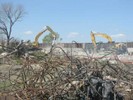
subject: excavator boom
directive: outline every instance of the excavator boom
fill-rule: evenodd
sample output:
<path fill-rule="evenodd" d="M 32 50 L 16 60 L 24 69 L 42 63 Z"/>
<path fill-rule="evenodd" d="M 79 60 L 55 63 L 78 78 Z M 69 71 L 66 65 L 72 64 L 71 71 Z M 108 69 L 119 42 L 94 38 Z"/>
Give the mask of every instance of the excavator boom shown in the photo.
<path fill-rule="evenodd" d="M 48 26 L 45 27 L 47 28 L 37 34 L 33 43 L 33 46 L 38 47 L 38 40 L 41 35 L 45 32 L 48 31 L 52 33 L 54 38 L 55 38 L 55 34 L 54 36 L 55 32 Z"/>
<path fill-rule="evenodd" d="M 94 46 L 95 48 L 96 46 L 96 41 L 95 36 L 100 36 L 107 39 L 108 41 L 108 42 L 112 43 L 112 38 L 108 35 L 104 33 L 93 33 L 91 30 L 91 39 Z"/>
<path fill-rule="evenodd" d="M 33 43 L 33 46 L 38 47 L 38 40 L 41 35 L 48 30 L 46 29 L 40 32 L 36 35 L 35 40 Z"/>

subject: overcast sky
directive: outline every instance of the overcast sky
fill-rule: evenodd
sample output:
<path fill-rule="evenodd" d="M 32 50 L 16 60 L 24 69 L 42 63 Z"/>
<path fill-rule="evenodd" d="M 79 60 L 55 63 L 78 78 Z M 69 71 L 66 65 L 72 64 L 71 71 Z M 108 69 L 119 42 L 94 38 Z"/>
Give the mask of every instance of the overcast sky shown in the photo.
<path fill-rule="evenodd" d="M 9 2 L 15 5 L 22 5 L 27 13 L 26 14 L 21 21 L 14 25 L 13 36 L 20 39 L 29 40 L 33 41 L 38 32 L 43 31 L 41 30 L 45 27 L 43 26 L 49 26 L 55 31 L 59 33 L 61 38 L 62 38 L 62 42 L 72 42 L 72 40 L 74 40 L 78 42 L 91 42 L 90 36 L 90 32 L 93 31 L 98 32 L 105 33 L 111 36 L 114 42 L 115 41 L 132 41 L 133 35 L 133 0 L 0 0 L 0 3 L 9 3 Z M 100 37 L 96 37 L 97 41 L 102 41 L 106 42 L 107 40 Z M 41 43 L 42 39 L 48 32 L 44 33 L 39 39 Z"/>

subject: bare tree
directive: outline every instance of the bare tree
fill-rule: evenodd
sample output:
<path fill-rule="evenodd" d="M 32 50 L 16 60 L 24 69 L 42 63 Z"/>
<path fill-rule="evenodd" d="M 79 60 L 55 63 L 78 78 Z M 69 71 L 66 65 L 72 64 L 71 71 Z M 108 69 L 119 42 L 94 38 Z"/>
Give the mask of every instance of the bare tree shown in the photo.
<path fill-rule="evenodd" d="M 4 34 L 5 35 L 7 40 L 6 41 L 6 45 L 8 48 L 11 38 L 12 40 L 11 33 L 12 35 L 12 30 L 15 23 L 21 19 L 25 13 L 23 7 L 21 5 L 15 6 L 14 6 L 10 3 L 4 3 L 6 4 L 2 4 L 0 7 L 0 33 Z"/>

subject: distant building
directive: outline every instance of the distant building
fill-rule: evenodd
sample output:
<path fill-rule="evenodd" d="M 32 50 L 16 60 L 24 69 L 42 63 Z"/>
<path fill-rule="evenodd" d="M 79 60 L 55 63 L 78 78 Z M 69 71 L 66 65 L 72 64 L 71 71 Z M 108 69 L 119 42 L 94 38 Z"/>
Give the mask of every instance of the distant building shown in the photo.
<path fill-rule="evenodd" d="M 94 47 L 92 43 L 57 43 L 59 44 L 55 44 L 57 45 L 64 48 L 72 48 L 70 47 L 75 48 L 82 48 L 86 50 L 92 50 Z M 114 43 L 105 43 L 99 42 L 101 43 L 97 43 L 97 49 L 100 50 L 101 48 L 105 50 L 107 50 L 114 46 L 116 46 L 114 45 L 120 42 Z M 42 43 L 38 45 L 42 48 L 52 47 L 51 46 L 51 44 L 49 43 Z M 126 44 L 127 48 L 133 48 L 133 42 L 124 42 L 122 43 Z"/>

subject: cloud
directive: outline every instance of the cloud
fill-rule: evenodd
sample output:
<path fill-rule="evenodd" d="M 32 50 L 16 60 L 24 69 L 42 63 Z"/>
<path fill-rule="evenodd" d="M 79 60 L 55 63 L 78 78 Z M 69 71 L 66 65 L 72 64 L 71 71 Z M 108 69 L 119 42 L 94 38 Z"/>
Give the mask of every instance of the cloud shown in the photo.
<path fill-rule="evenodd" d="M 75 38 L 79 36 L 80 34 L 77 32 L 71 32 L 68 34 L 68 38 Z"/>
<path fill-rule="evenodd" d="M 111 37 L 115 38 L 119 38 L 127 36 L 124 34 L 113 34 L 115 35 L 111 35 Z"/>
<path fill-rule="evenodd" d="M 32 34 L 34 33 L 32 31 L 27 31 L 23 33 L 29 35 Z"/>

